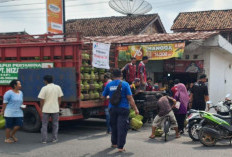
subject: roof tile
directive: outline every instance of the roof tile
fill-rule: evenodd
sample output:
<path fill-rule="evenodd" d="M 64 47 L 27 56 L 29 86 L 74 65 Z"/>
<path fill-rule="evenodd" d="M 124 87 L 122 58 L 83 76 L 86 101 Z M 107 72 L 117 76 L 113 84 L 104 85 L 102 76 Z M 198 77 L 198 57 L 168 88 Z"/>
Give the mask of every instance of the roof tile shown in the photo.
<path fill-rule="evenodd" d="M 105 36 L 120 35 L 120 36 L 132 34 L 138 34 L 148 26 L 151 22 L 157 18 L 159 18 L 158 14 L 149 14 L 147 15 L 128 16 L 110 17 L 96 18 L 82 19 L 68 20 L 66 23 L 66 33 L 70 33 L 79 32 L 84 36 Z M 163 32 L 156 32 L 159 33 L 165 33 Z"/>
<path fill-rule="evenodd" d="M 215 35 L 219 34 L 220 33 L 216 31 L 206 32 L 200 31 L 202 32 L 196 32 L 178 33 L 173 33 L 169 34 L 159 33 L 151 35 L 136 35 L 118 36 L 105 36 L 87 37 L 83 37 L 83 39 L 82 39 L 84 43 L 88 43 L 92 41 L 94 41 L 106 43 L 112 43 L 116 44 L 129 43 L 149 42 L 151 42 L 175 41 L 194 40 L 207 39 Z M 70 39 L 68 40 L 73 40 L 71 39 Z"/>
<path fill-rule="evenodd" d="M 177 31 L 186 30 L 202 31 L 206 31 L 221 30 L 219 31 L 228 30 L 232 30 L 232 9 L 230 10 L 213 10 L 209 11 L 191 12 L 184 12 L 179 14 L 175 20 L 173 26 L 172 24 L 171 30 Z"/>

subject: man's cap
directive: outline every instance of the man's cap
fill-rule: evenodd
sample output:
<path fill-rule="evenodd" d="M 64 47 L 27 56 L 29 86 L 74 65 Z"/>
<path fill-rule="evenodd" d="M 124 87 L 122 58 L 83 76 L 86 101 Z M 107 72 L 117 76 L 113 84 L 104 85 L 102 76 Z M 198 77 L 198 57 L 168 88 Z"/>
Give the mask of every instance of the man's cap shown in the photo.
<path fill-rule="evenodd" d="M 203 79 L 207 77 L 206 74 L 202 74 L 200 77 L 200 79 Z"/>

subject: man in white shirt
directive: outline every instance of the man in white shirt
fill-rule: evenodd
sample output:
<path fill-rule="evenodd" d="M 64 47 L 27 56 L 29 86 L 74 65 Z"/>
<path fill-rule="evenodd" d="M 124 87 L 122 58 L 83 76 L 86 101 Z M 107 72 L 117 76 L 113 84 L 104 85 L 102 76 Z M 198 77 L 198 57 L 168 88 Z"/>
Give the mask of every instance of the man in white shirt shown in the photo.
<path fill-rule="evenodd" d="M 43 79 L 46 86 L 43 87 L 40 92 L 38 96 L 38 97 L 40 100 L 40 106 L 43 114 L 42 115 L 42 126 L 41 130 L 42 138 L 42 143 L 47 143 L 47 129 L 50 116 L 52 119 L 52 142 L 57 142 L 58 140 L 57 135 L 58 137 L 59 119 L 59 107 L 61 103 L 61 98 L 63 95 L 63 93 L 60 86 L 54 84 L 53 81 L 53 77 L 50 75 L 45 75 Z"/>

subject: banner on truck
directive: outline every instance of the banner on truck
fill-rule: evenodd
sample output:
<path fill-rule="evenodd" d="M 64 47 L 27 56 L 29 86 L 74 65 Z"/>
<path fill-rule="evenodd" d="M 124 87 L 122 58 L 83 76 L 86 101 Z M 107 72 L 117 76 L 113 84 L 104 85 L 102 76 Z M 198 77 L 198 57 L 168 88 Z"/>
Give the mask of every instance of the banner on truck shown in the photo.
<path fill-rule="evenodd" d="M 47 32 L 50 33 L 59 34 L 63 33 L 63 0 L 46 0 L 47 19 Z"/>
<path fill-rule="evenodd" d="M 52 63 L 32 63 L 26 62 L 28 63 L 0 63 L 0 85 L 9 85 L 10 82 L 15 79 L 18 79 L 18 70 L 21 69 L 28 69 L 45 68 L 53 68 L 54 66 L 54 64 Z"/>
<path fill-rule="evenodd" d="M 101 43 L 97 42 L 93 42 L 93 50 L 91 51 L 93 51 L 92 55 L 93 53 L 92 60 L 92 66 L 98 68 L 106 69 L 110 69 L 109 62 L 109 56 L 110 48 L 110 44 Z"/>
<path fill-rule="evenodd" d="M 186 42 L 178 42 L 174 43 L 164 43 L 150 44 L 132 45 L 121 46 L 117 47 L 117 49 L 119 52 L 119 56 L 118 60 L 121 61 L 130 61 L 131 59 L 131 57 L 136 57 L 137 60 L 142 60 L 143 55 L 144 56 L 148 56 L 149 58 L 149 60 L 163 60 L 172 58 L 177 57 L 182 57 L 183 53 L 184 53 L 185 43 Z"/>

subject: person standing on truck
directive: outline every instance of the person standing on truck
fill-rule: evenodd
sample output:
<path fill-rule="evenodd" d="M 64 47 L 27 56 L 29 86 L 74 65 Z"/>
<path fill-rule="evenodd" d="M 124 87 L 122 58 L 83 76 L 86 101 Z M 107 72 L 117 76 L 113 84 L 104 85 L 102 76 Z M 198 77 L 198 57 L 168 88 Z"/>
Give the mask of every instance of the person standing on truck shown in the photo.
<path fill-rule="evenodd" d="M 137 78 L 140 78 L 141 82 L 141 87 L 144 91 L 146 87 L 147 78 L 147 74 L 145 64 L 149 63 L 148 62 L 148 57 L 147 56 L 143 56 L 142 59 L 142 61 L 140 62 L 138 67 Z"/>
<path fill-rule="evenodd" d="M 16 132 L 23 126 L 23 111 L 21 107 L 22 107 L 23 101 L 23 94 L 21 90 L 20 92 L 21 86 L 21 84 L 19 80 L 12 80 L 10 83 L 10 85 L 12 89 L 7 91 L 4 95 L 3 100 L 3 106 L 0 115 L 4 115 L 6 123 L 5 127 L 6 129 L 6 134 L 5 143 L 10 143 L 17 142 L 18 140 L 15 136 Z"/>
<path fill-rule="evenodd" d="M 53 77 L 50 75 L 45 75 L 43 79 L 46 86 L 43 87 L 40 92 L 38 96 L 38 97 L 40 100 L 40 105 L 42 112 L 42 126 L 41 130 L 42 138 L 42 143 L 47 143 L 47 129 L 50 116 L 52 119 L 52 142 L 56 142 L 58 141 L 58 137 L 59 119 L 59 107 L 61 104 L 61 98 L 63 95 L 63 93 L 60 86 L 54 84 L 53 81 Z"/>
<path fill-rule="evenodd" d="M 122 74 L 120 69 L 114 69 L 112 73 L 113 77 L 113 81 L 109 82 L 105 88 L 102 95 L 105 99 L 109 94 L 110 99 L 116 90 L 119 84 L 121 83 L 121 99 L 120 103 L 116 106 L 114 106 L 110 103 L 109 102 L 110 116 L 110 122 L 112 131 L 111 138 L 112 147 L 114 148 L 118 148 L 118 151 L 121 152 L 125 151 L 124 146 L 126 142 L 127 130 L 128 132 L 129 124 L 129 114 L 130 104 L 134 110 L 136 114 L 140 114 L 136 106 L 133 98 L 132 95 L 130 87 L 128 83 L 124 81 L 122 81 Z"/>
<path fill-rule="evenodd" d="M 125 72 L 125 80 L 131 85 L 135 79 L 136 77 L 136 58 L 134 57 L 131 58 L 131 63 L 126 64 L 121 70 L 123 72 Z"/>

